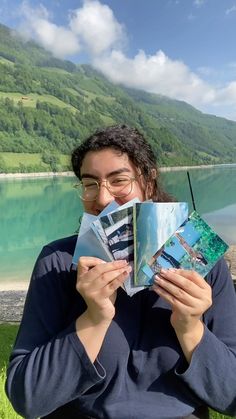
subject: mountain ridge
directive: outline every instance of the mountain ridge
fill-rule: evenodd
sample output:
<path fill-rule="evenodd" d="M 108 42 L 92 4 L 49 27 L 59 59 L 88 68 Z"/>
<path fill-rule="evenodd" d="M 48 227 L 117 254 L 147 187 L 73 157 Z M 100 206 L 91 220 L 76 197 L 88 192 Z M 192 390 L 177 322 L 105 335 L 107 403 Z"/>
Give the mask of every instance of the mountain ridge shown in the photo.
<path fill-rule="evenodd" d="M 69 61 L 56 58 L 32 41 L 24 41 L 13 31 L 0 23 L 0 152 L 19 152 L 40 153 L 44 162 L 49 161 L 51 155 L 58 153 L 69 154 L 78 143 L 97 129 L 112 124 L 125 124 L 137 127 L 146 137 L 153 147 L 158 163 L 163 166 L 229 163 L 236 163 L 236 122 L 203 113 L 187 103 L 162 96 L 114 84 L 99 72 L 87 64 L 77 65 Z"/>

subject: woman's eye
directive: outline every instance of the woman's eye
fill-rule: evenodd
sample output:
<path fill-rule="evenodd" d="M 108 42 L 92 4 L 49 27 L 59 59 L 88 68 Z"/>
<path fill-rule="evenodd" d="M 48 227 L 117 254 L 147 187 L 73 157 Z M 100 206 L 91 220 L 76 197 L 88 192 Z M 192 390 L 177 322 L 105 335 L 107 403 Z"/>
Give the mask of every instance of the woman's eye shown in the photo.
<path fill-rule="evenodd" d="M 115 179 L 110 182 L 112 185 L 121 184 L 127 183 L 128 179 L 127 181 L 127 178 L 117 178 Z"/>
<path fill-rule="evenodd" d="M 89 183 L 87 183 L 82 186 L 86 189 L 90 188 L 88 189 L 90 189 L 98 187 L 97 186 L 97 184 L 93 182 Z"/>

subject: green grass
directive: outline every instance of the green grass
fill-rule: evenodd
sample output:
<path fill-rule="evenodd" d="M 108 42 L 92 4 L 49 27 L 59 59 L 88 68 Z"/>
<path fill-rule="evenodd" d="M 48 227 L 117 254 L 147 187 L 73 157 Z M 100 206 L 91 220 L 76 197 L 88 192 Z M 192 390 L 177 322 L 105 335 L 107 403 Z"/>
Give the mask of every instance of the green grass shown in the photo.
<path fill-rule="evenodd" d="M 0 63 L 1 63 L 9 65 L 14 66 L 14 63 L 11 61 L 3 57 L 0 57 Z"/>
<path fill-rule="evenodd" d="M 19 153 L 5 152 L 1 152 L 0 154 L 7 166 L 8 167 L 19 167 L 19 163 L 26 165 L 36 165 L 41 164 L 43 168 L 44 166 L 46 172 L 48 169 L 48 165 L 42 162 L 41 157 L 41 155 L 36 153 Z"/>
<path fill-rule="evenodd" d="M 4 388 L 6 376 L 6 366 L 8 362 L 9 357 L 18 329 L 18 325 L 6 324 L 0 324 L 0 349 L 1 347 L 0 356 L 0 419 L 17 419 L 22 417 L 17 415 L 14 411 L 9 402 L 5 394 Z M 210 410 L 210 419 L 226 419 L 231 417 L 222 415 L 219 413 Z"/>
<path fill-rule="evenodd" d="M 63 69 L 54 67 L 43 67 L 43 71 L 49 72 L 50 73 L 54 73 L 54 74 L 56 73 L 66 75 L 70 75 L 71 73 Z"/>
<path fill-rule="evenodd" d="M 42 162 L 42 158 L 41 154 L 37 153 L 22 153 L 4 152 L 0 152 L 0 156 L 3 160 L 10 172 L 10 168 L 15 169 L 20 168 L 20 164 L 23 164 L 27 169 L 27 166 L 41 166 L 41 171 L 51 171 L 51 169 L 49 165 Z M 70 163 L 70 156 L 61 154 L 58 154 L 60 164 L 62 168 L 69 167 Z"/>
<path fill-rule="evenodd" d="M 27 95 L 24 95 L 20 93 L 14 92 L 0 92 L 0 99 L 3 98 L 3 99 L 8 98 L 12 100 L 13 100 L 15 105 L 20 101 L 22 101 L 23 105 L 23 106 L 36 108 L 36 103 L 37 101 L 50 103 L 59 107 L 63 108 L 67 108 L 71 110 L 73 112 L 77 112 L 78 110 L 74 107 L 71 105 L 67 104 L 54 96 L 46 94 L 40 95 L 35 93 L 31 93 Z"/>
<path fill-rule="evenodd" d="M 18 330 L 18 325 L 6 324 L 0 324 L 0 349 L 1 347 L 0 356 L 0 419 L 14 419 L 21 418 L 13 409 L 7 398 L 5 394 L 5 389 L 4 389 L 6 377 L 6 368 L 11 350 Z"/>
<path fill-rule="evenodd" d="M 210 409 L 210 419 L 230 419 L 230 418 L 232 419 L 232 417 L 226 416 L 221 414 L 217 412 L 211 411 Z"/>
<path fill-rule="evenodd" d="M 0 371 L 0 418 L 3 419 L 14 419 L 21 418 L 14 410 L 11 405 L 6 396 L 4 390 L 4 385 L 6 377 L 6 372 L 5 368 L 1 370 Z"/>
<path fill-rule="evenodd" d="M 109 116 L 101 114 L 100 115 L 101 119 L 103 120 L 106 125 L 110 125 L 114 124 L 114 120 Z"/>

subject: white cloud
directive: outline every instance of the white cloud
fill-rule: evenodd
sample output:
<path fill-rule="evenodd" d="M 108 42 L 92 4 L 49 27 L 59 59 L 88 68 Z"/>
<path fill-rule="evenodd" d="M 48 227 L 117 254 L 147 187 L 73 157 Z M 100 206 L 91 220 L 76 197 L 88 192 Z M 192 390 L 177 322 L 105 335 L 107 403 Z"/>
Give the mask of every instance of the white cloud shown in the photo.
<path fill-rule="evenodd" d="M 218 105 L 224 104 L 231 105 L 235 105 L 236 97 L 236 81 L 232 81 L 226 86 L 216 91 L 215 100 L 215 104 Z"/>
<path fill-rule="evenodd" d="M 208 85 L 195 74 L 189 70 L 187 66 L 180 61 L 172 60 L 166 56 L 164 52 L 160 50 L 155 55 L 147 56 L 144 51 L 140 51 L 133 59 L 127 58 L 121 51 L 113 50 L 111 54 L 94 59 L 94 65 L 115 83 L 121 83 L 129 87 L 138 88 L 150 92 L 157 93 L 188 102 L 196 105 L 200 103 L 202 104 L 211 102 L 215 95 L 214 89 Z"/>
<path fill-rule="evenodd" d="M 26 24 L 25 23 L 21 25 L 21 30 L 24 36 L 29 37 L 33 37 L 37 41 L 46 49 L 52 52 L 56 57 L 63 58 L 67 55 L 71 55 L 80 52 L 80 45 L 78 39 L 74 33 L 70 30 L 61 26 L 58 26 L 53 23 L 49 21 L 50 15 L 48 11 L 44 6 L 40 5 L 38 8 L 34 9 L 30 7 L 27 1 L 22 2 L 21 11 L 23 17 L 24 17 Z"/>
<path fill-rule="evenodd" d="M 147 56 L 144 51 L 140 51 L 134 58 L 127 58 L 122 51 L 114 50 L 109 54 L 93 60 L 94 66 L 112 81 L 130 87 L 144 90 L 153 93 L 161 94 L 171 98 L 184 101 L 206 112 L 215 113 L 219 108 L 219 114 L 224 114 L 223 108 L 227 109 L 226 117 L 233 118 L 231 107 L 235 107 L 236 99 L 236 80 L 221 86 L 214 86 L 206 82 L 200 77 L 189 69 L 183 62 L 171 59 L 161 50 L 157 51 L 155 55 Z M 214 70 L 206 67 L 201 69 L 206 75 L 214 74 Z"/>
<path fill-rule="evenodd" d="M 225 14 L 228 15 L 234 12 L 236 12 L 236 5 L 234 5 L 230 8 L 226 9 Z"/>
<path fill-rule="evenodd" d="M 109 6 L 102 4 L 96 0 L 86 0 L 82 8 L 76 10 L 72 13 L 70 21 L 70 27 L 72 31 L 80 37 L 81 37 L 85 44 L 92 54 L 98 55 L 121 42 L 124 38 L 124 31 L 122 25 L 116 20 L 112 11 Z"/>
<path fill-rule="evenodd" d="M 49 11 L 46 8 L 46 7 L 41 4 L 36 8 L 32 8 L 28 2 L 29 1 L 25 0 L 21 3 L 20 10 L 21 12 L 24 17 L 30 21 L 31 21 L 34 19 L 49 19 L 50 15 Z"/>
<path fill-rule="evenodd" d="M 57 25 L 52 22 L 52 17 L 47 8 L 40 4 L 37 8 L 30 7 L 28 0 L 24 0 L 21 5 L 21 14 L 24 19 L 21 30 L 25 37 L 32 37 L 38 41 L 43 47 L 50 51 L 56 56 L 62 58 L 77 53 L 83 49 L 93 55 L 98 55 L 115 46 L 122 46 L 125 40 L 125 32 L 123 27 L 115 18 L 113 12 L 109 6 L 102 4 L 97 0 L 84 0 L 82 7 L 72 11 L 69 17 L 69 27 L 67 28 Z"/>

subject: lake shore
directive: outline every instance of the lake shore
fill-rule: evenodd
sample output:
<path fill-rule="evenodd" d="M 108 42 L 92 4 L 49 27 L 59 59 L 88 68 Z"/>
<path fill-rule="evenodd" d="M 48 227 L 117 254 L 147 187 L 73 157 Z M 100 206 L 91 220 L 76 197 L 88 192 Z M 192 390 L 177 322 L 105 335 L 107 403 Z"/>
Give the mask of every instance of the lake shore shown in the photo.
<path fill-rule="evenodd" d="M 0 173 L 0 179 L 10 179 L 14 178 L 18 179 L 25 178 L 34 178 L 61 177 L 73 177 L 75 176 L 73 172 L 71 171 L 67 171 L 65 172 L 47 172 L 27 173 Z"/>
<path fill-rule="evenodd" d="M 0 179 L 14 178 L 18 179 L 25 178 L 35 178 L 56 177 L 62 177 L 64 176 L 73 177 L 76 175 L 71 171 L 66 171 L 64 172 L 52 172 L 20 173 L 0 173 Z M 188 166 L 177 166 L 163 167 L 159 167 L 159 170 L 162 172 L 176 171 L 180 171 L 196 169 L 204 169 L 226 167 L 232 167 L 236 166 L 236 163 L 225 163 L 221 164 L 202 165 Z"/>
<path fill-rule="evenodd" d="M 236 245 L 231 245 L 225 255 L 225 258 L 227 262 L 229 268 L 233 279 L 236 284 Z"/>
<path fill-rule="evenodd" d="M 27 291 L 29 283 L 29 281 L 23 280 L 15 281 L 17 280 L 9 281 L 5 280 L 5 281 L 0 282 L 0 294 L 1 292 L 14 291 Z"/>

